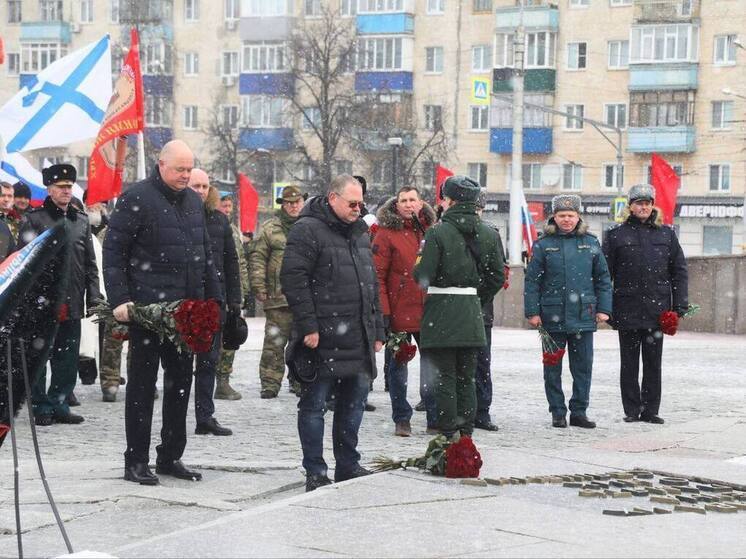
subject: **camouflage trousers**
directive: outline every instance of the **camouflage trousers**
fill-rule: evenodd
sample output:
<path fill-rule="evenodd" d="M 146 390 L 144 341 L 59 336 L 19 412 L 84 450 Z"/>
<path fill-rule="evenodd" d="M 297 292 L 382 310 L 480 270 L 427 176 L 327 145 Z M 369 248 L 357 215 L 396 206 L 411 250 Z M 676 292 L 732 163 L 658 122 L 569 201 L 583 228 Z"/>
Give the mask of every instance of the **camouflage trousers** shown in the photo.
<path fill-rule="evenodd" d="M 221 377 L 230 377 L 233 371 L 233 364 L 235 356 L 235 350 L 227 350 L 221 347 L 217 369 L 217 376 Z"/>
<path fill-rule="evenodd" d="M 100 381 L 101 389 L 114 388 L 118 389 L 120 385 L 121 369 L 121 359 L 123 344 L 123 340 L 114 339 L 111 334 L 112 330 L 110 325 L 105 323 L 104 327 L 99 329 L 99 333 L 101 341 L 100 346 Z"/>
<path fill-rule="evenodd" d="M 285 370 L 284 352 L 290 335 L 292 323 L 292 314 L 288 307 L 265 310 L 266 319 L 264 340 L 259 370 L 262 391 L 266 390 L 278 393 L 280 389 Z"/>

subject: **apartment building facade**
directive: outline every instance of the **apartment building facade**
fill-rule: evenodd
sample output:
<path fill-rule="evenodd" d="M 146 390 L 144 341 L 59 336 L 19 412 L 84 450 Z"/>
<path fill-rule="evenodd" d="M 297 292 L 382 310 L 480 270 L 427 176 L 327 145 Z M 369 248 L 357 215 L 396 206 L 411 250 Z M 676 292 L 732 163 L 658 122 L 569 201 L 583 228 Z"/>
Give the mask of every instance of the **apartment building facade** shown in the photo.
<path fill-rule="evenodd" d="M 201 164 L 209 165 L 214 139 L 207 128 L 212 119 L 236 131 L 237 147 L 253 154 L 247 173 L 269 183 L 314 180 L 313 170 L 291 157 L 299 142 L 319 153 L 310 126 L 319 116 L 312 103 L 301 117 L 287 100 L 299 90 L 286 49 L 302 23 L 320 17 L 326 7 L 337 10 L 340 24 L 354 26 L 358 51 L 350 67 L 349 90 L 378 104 L 391 106 L 407 125 L 386 119 L 374 124 L 375 141 L 366 142 L 365 157 L 343 145 L 335 156 L 334 171 L 364 173 L 377 192 L 390 192 L 396 176 L 402 182 L 397 149 L 415 151 L 439 130 L 447 140 L 436 161 L 456 172 L 473 176 L 489 189 L 488 216 L 506 237 L 512 144 L 512 81 L 515 71 L 515 31 L 521 24 L 525 34 L 525 88 L 523 178 L 526 197 L 537 220 L 547 216 L 550 197 L 562 192 L 580 193 L 591 229 L 600 236 L 613 222 L 609 213 L 613 200 L 635 183 L 648 182 L 651 153 L 662 155 L 682 177 L 675 224 L 687 255 L 741 253 L 746 242 L 743 225 L 746 148 L 744 129 L 746 106 L 745 0 L 558 0 L 554 2 L 503 0 L 294 0 L 3 0 L 0 4 L 0 34 L 5 42 L 6 64 L 0 67 L 0 101 L 7 99 L 34 74 L 59 57 L 110 32 L 116 69 L 128 42 L 128 28 L 135 23 L 141 32 L 149 155 L 170 138 L 182 138 L 194 147 Z M 32 162 L 70 160 L 84 170 L 91 143 L 84 143 L 26 154 Z M 407 179 L 426 189 L 432 188 L 434 157 L 420 157 Z M 619 174 L 615 131 L 595 127 L 581 117 L 621 128 L 623 171 Z M 229 168 L 215 174 L 227 190 L 235 180 Z M 385 141 L 388 136 L 401 136 L 404 147 Z"/>

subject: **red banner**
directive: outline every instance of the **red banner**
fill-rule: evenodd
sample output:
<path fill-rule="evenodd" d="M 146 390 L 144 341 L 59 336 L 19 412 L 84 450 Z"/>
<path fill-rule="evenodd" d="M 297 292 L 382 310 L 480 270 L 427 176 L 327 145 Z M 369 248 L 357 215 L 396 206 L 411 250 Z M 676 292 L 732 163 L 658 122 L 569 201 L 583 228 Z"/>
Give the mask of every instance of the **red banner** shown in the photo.
<path fill-rule="evenodd" d="M 256 229 L 259 201 L 259 196 L 253 185 L 248 177 L 242 173 L 239 173 L 239 204 L 240 228 L 242 233 L 254 233 Z"/>
<path fill-rule="evenodd" d="M 663 224 L 672 225 L 676 203 L 677 193 L 680 183 L 680 179 L 671 166 L 661 157 L 653 153 L 651 160 L 652 169 L 651 172 L 652 178 L 651 180 L 656 192 L 655 205 L 663 212 Z"/>
<path fill-rule="evenodd" d="M 435 169 L 436 200 L 436 204 L 439 204 L 442 200 L 442 195 L 441 193 L 443 184 L 447 178 L 454 175 L 453 171 L 442 166 L 438 164 Z"/>
<path fill-rule="evenodd" d="M 126 135 L 139 133 L 144 128 L 143 91 L 139 57 L 139 44 L 137 31 L 132 28 L 130 49 L 115 86 L 105 117 L 90 158 L 88 174 L 88 186 L 86 202 L 89 206 L 99 202 L 104 202 L 116 197 L 121 193 L 123 168 L 126 151 Z"/>

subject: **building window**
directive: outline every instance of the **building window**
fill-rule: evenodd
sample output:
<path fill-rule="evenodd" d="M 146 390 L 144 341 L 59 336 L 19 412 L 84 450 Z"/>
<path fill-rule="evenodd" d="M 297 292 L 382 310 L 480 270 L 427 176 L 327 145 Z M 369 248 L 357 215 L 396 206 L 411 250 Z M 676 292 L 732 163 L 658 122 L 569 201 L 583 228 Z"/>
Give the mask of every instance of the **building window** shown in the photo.
<path fill-rule="evenodd" d="M 616 163 L 612 164 L 603 164 L 603 186 L 609 189 L 617 189 L 619 184 L 623 184 L 623 181 L 619 182 L 619 166 Z M 623 180 L 624 170 L 623 165 L 621 171 L 622 178 Z"/>
<path fill-rule="evenodd" d="M 629 41 L 625 40 L 608 41 L 608 69 L 624 69 L 628 68 L 629 62 Z"/>
<path fill-rule="evenodd" d="M 224 129 L 229 130 L 233 130 L 237 128 L 239 120 L 239 109 L 238 105 L 221 105 L 221 125 Z"/>
<path fill-rule="evenodd" d="M 536 190 L 541 188 L 542 166 L 540 163 L 525 163 L 522 165 L 523 183 L 524 189 L 531 190 Z"/>
<path fill-rule="evenodd" d="M 582 130 L 584 126 L 584 121 L 582 120 L 584 116 L 584 105 L 580 104 L 572 104 L 570 105 L 565 105 L 565 111 L 568 115 L 565 122 L 565 130 Z"/>
<path fill-rule="evenodd" d="M 470 129 L 474 131 L 479 131 L 488 130 L 489 126 L 489 106 L 471 106 L 470 109 L 471 114 L 470 125 Z"/>
<path fill-rule="evenodd" d="M 585 8 L 589 6 L 590 4 L 590 0 L 569 0 L 569 6 L 572 8 Z"/>
<path fill-rule="evenodd" d="M 358 69 L 363 70 L 402 70 L 402 38 L 397 38 L 389 37 L 387 38 L 372 38 L 360 39 L 358 42 Z"/>
<path fill-rule="evenodd" d="M 472 72 L 488 72 L 492 70 L 492 47 L 489 45 L 476 45 L 472 47 Z"/>
<path fill-rule="evenodd" d="M 77 179 L 88 180 L 88 171 L 90 160 L 90 158 L 85 156 L 77 156 Z"/>
<path fill-rule="evenodd" d="M 185 14 L 185 22 L 195 22 L 199 20 L 199 0 L 185 0 L 184 6 Z"/>
<path fill-rule="evenodd" d="M 222 52 L 221 73 L 221 77 L 234 77 L 239 75 L 239 53 L 235 51 Z"/>
<path fill-rule="evenodd" d="M 714 164 L 709 166 L 709 192 L 726 192 L 730 191 L 730 164 Z"/>
<path fill-rule="evenodd" d="M 620 103 L 622 104 L 604 104 L 604 116 L 605 122 L 609 125 L 622 129 L 626 128 L 626 117 L 627 109 L 626 104 Z"/>
<path fill-rule="evenodd" d="M 426 160 L 421 162 L 421 170 L 422 184 L 428 186 L 434 185 L 435 181 L 435 171 L 436 163 L 430 160 Z"/>
<path fill-rule="evenodd" d="M 514 67 L 514 34 L 498 33 L 495 37 L 495 55 L 494 66 L 498 68 L 503 67 Z"/>
<path fill-rule="evenodd" d="M 719 65 L 732 65 L 736 63 L 736 58 L 737 36 L 732 34 L 730 35 L 717 35 L 714 39 L 714 64 Z"/>
<path fill-rule="evenodd" d="M 286 46 L 284 42 L 262 42 L 258 43 L 244 43 L 243 52 L 243 72 L 279 72 L 286 71 L 287 67 L 287 63 Z"/>
<path fill-rule="evenodd" d="M 424 105 L 424 109 L 425 129 L 430 130 L 442 130 L 442 106 L 438 105 Z"/>
<path fill-rule="evenodd" d="M 62 0 L 39 0 L 39 12 L 41 21 L 62 21 L 63 5 Z"/>
<path fill-rule="evenodd" d="M 7 53 L 7 74 L 10 76 L 14 76 L 19 75 L 20 71 L 20 53 Z"/>
<path fill-rule="evenodd" d="M 487 184 L 487 164 L 481 162 L 471 163 L 471 162 L 467 164 L 467 176 L 478 182 L 481 187 L 485 188 Z"/>
<path fill-rule="evenodd" d="M 170 127 L 172 123 L 172 112 L 173 108 L 171 98 L 160 96 L 146 95 L 144 100 L 145 108 L 145 122 L 147 126 Z"/>
<path fill-rule="evenodd" d="M 154 42 L 145 44 L 141 48 L 141 61 L 144 74 L 161 75 L 172 75 L 173 71 L 172 62 L 172 45 L 164 40 L 159 40 Z"/>
<path fill-rule="evenodd" d="M 22 0 L 7 0 L 7 23 L 11 24 L 14 23 L 22 23 Z"/>
<path fill-rule="evenodd" d="M 67 49 L 58 43 L 21 43 L 21 73 L 28 74 L 33 74 L 38 73 L 57 60 L 67 54 Z"/>
<path fill-rule="evenodd" d="M 587 61 L 587 42 L 573 42 L 567 44 L 567 68 L 573 70 L 585 69 Z"/>
<path fill-rule="evenodd" d="M 356 15 L 357 11 L 357 7 L 358 1 L 356 0 L 341 0 L 340 10 L 341 16 L 352 16 Z"/>
<path fill-rule="evenodd" d="M 307 17 L 317 17 L 321 15 L 321 4 L 320 0 L 304 0 L 304 15 Z"/>
<path fill-rule="evenodd" d="M 224 0 L 224 20 L 235 20 L 239 19 L 240 15 L 240 0 Z"/>
<path fill-rule="evenodd" d="M 438 14 L 443 14 L 445 10 L 445 0 L 427 0 L 427 13 L 431 15 Z"/>
<path fill-rule="evenodd" d="M 630 59 L 632 63 L 661 62 L 696 62 L 698 58 L 697 46 L 698 40 L 698 27 L 690 24 L 669 24 L 665 25 L 650 25 L 633 27 L 631 33 L 631 48 Z"/>
<path fill-rule="evenodd" d="M 443 47 L 426 47 L 426 73 L 443 73 Z"/>
<path fill-rule="evenodd" d="M 711 226 L 705 225 L 703 228 L 703 255 L 727 255 L 732 254 L 733 232 L 731 226 Z"/>
<path fill-rule="evenodd" d="M 562 188 L 566 190 L 573 190 L 578 191 L 582 189 L 582 165 L 571 163 L 567 164 L 563 164 L 563 177 Z"/>
<path fill-rule="evenodd" d="M 404 0 L 359 0 L 359 4 L 358 9 L 359 13 L 394 12 L 401 12 L 403 9 L 403 4 Z"/>
<path fill-rule="evenodd" d="M 353 169 L 352 161 L 348 160 L 335 160 L 334 163 L 335 174 L 340 175 L 345 174 L 352 175 Z"/>
<path fill-rule="evenodd" d="M 525 94 L 525 102 L 534 105 L 538 107 L 524 106 L 524 127 L 552 127 L 552 114 L 539 107 L 546 107 L 551 109 L 553 104 L 553 96 L 549 95 L 532 93 Z M 495 128 L 512 128 L 513 124 L 513 118 L 512 105 L 509 103 L 498 103 L 491 108 L 490 112 L 491 126 Z"/>
<path fill-rule="evenodd" d="M 195 130 L 198 128 L 198 106 L 188 105 L 184 107 L 184 116 L 183 125 L 184 129 Z"/>
<path fill-rule="evenodd" d="M 371 177 L 372 183 L 380 187 L 386 186 L 391 184 L 393 175 L 392 172 L 392 160 L 388 158 L 383 160 L 377 160 L 373 162 Z"/>
<path fill-rule="evenodd" d="M 631 1 L 633 0 L 610 0 L 610 4 L 612 7 L 623 6 L 631 6 L 633 2 Z"/>
<path fill-rule="evenodd" d="M 255 95 L 249 95 L 247 96 L 242 96 L 242 109 L 243 125 L 251 127 L 284 127 L 286 122 L 285 115 L 287 112 L 287 104 L 285 99 L 277 96 Z"/>
<path fill-rule="evenodd" d="M 301 116 L 301 128 L 304 130 L 313 130 L 318 129 L 321 125 L 321 110 L 317 107 L 309 107 L 304 109 L 303 110 L 303 114 Z"/>
<path fill-rule="evenodd" d="M 184 76 L 197 76 L 199 72 L 199 54 L 195 52 L 186 52 L 184 59 Z"/>
<path fill-rule="evenodd" d="M 92 23 L 94 19 L 93 16 L 93 0 L 80 0 L 80 23 Z"/>
<path fill-rule="evenodd" d="M 729 129 L 733 119 L 733 101 L 712 101 L 712 129 Z"/>
<path fill-rule="evenodd" d="M 244 11 L 247 13 L 243 14 L 246 17 L 279 16 L 283 16 L 288 15 L 287 10 L 287 0 L 251 0 L 243 2 Z"/>
<path fill-rule="evenodd" d="M 477 13 L 481 13 L 492 12 L 493 4 L 492 0 L 473 0 L 473 12 Z"/>
<path fill-rule="evenodd" d="M 117 24 L 119 23 L 120 13 L 119 0 L 110 0 L 110 8 L 109 15 L 110 23 Z"/>
<path fill-rule="evenodd" d="M 656 127 L 694 125 L 694 91 L 685 90 L 683 91 L 664 91 L 634 92 L 630 93 L 630 126 L 637 127 Z"/>
<path fill-rule="evenodd" d="M 554 68 L 555 62 L 556 38 L 556 34 L 548 31 L 532 33 L 526 33 L 526 68 Z"/>

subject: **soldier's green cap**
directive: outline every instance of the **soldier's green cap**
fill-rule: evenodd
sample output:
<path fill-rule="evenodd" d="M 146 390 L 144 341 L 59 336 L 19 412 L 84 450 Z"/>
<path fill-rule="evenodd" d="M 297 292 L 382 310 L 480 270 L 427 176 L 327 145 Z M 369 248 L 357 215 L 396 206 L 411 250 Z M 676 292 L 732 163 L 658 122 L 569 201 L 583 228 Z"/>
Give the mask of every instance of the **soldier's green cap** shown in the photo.
<path fill-rule="evenodd" d="M 300 189 L 296 186 L 292 185 L 288 185 L 283 188 L 281 196 L 276 199 L 276 204 L 281 204 L 284 202 L 295 202 L 301 199 L 305 200 L 309 197 L 307 193 L 302 193 Z"/>

